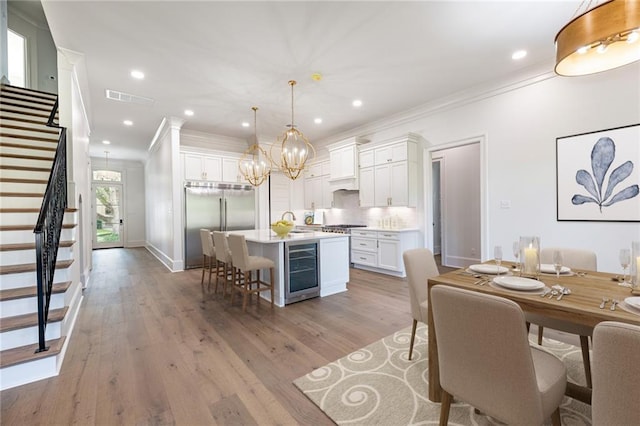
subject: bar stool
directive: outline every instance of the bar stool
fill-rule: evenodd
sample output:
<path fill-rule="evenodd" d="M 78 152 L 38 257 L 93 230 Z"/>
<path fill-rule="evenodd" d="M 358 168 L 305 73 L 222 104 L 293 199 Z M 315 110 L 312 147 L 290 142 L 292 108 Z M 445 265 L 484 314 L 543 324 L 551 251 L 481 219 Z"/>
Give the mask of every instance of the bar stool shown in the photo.
<path fill-rule="evenodd" d="M 258 295 L 258 304 L 260 301 L 260 292 L 270 290 L 271 306 L 273 309 L 274 303 L 274 277 L 275 265 L 273 261 L 264 257 L 254 256 L 249 256 L 246 241 L 244 235 L 229 234 L 228 239 L 228 243 L 231 250 L 232 261 L 234 270 L 233 286 L 231 298 L 231 304 L 233 304 L 234 295 L 236 291 L 243 293 L 243 312 L 246 311 L 247 297 L 254 293 Z M 263 269 L 269 269 L 270 273 L 270 284 L 260 279 L 260 271 Z M 256 271 L 256 278 L 253 277 L 253 271 Z M 251 288 L 253 284 L 257 284 L 255 288 Z"/>
<path fill-rule="evenodd" d="M 203 262 L 201 282 L 202 291 L 204 297 L 204 279 L 207 268 L 209 272 L 208 284 L 207 291 L 209 291 L 211 284 L 211 277 L 213 270 L 213 264 L 216 259 L 216 253 L 213 240 L 211 235 L 211 231 L 207 229 L 200 229 L 200 234 L 203 256 Z M 218 283 L 216 278 L 216 293 Z"/>
<path fill-rule="evenodd" d="M 227 295 L 227 284 L 232 281 L 233 275 L 233 267 L 231 253 L 229 248 L 226 233 L 218 231 L 214 231 L 212 232 L 214 243 L 217 248 L 217 252 L 216 259 L 217 263 L 216 278 L 216 284 L 221 278 L 223 281 L 223 298 Z"/>

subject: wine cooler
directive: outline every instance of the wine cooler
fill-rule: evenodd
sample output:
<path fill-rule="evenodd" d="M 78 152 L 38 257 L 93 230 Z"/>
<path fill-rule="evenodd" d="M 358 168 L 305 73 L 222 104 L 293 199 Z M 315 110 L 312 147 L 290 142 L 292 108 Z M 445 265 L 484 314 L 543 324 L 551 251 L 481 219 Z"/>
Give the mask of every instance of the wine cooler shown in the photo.
<path fill-rule="evenodd" d="M 285 243 L 285 304 L 288 304 L 315 297 L 320 296 L 320 282 L 319 263 L 318 242 L 306 240 L 298 243 Z"/>

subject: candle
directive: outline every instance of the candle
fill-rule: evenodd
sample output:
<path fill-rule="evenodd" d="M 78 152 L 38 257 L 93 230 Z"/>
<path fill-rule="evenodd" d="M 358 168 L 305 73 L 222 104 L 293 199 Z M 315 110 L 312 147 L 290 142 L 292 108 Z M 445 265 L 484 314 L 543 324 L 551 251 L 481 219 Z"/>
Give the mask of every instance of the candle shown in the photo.
<path fill-rule="evenodd" d="M 537 266 L 538 260 L 537 249 L 532 247 L 524 248 L 524 273 L 529 274 L 535 274 L 537 271 Z"/>

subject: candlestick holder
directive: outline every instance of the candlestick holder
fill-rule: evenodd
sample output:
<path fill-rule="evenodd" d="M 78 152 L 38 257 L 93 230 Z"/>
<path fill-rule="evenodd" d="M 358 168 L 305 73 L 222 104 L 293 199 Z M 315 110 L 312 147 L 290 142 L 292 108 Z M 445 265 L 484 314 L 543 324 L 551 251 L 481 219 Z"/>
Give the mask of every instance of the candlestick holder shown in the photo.
<path fill-rule="evenodd" d="M 640 288 L 640 240 L 632 242 L 631 252 L 630 275 L 631 286 L 634 290 Z"/>
<path fill-rule="evenodd" d="M 540 238 L 535 236 L 521 236 L 519 240 L 520 244 L 520 257 L 521 261 L 520 276 L 527 277 L 531 277 L 538 279 L 540 272 Z"/>

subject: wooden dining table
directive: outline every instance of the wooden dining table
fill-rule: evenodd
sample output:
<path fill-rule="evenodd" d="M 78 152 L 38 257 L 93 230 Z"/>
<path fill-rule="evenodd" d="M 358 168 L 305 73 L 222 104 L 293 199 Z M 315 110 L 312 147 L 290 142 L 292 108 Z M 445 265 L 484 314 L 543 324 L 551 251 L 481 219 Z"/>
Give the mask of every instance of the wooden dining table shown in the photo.
<path fill-rule="evenodd" d="M 592 328 L 602 321 L 616 321 L 640 325 L 640 315 L 626 310 L 619 306 L 614 310 L 610 310 L 611 300 L 616 299 L 621 302 L 627 297 L 632 296 L 631 289 L 618 285 L 617 276 L 613 274 L 589 271 L 574 271 L 570 274 L 561 274 L 559 278 L 554 275 L 540 274 L 537 278 L 550 287 L 556 284 L 570 289 L 571 293 L 558 301 L 557 297 L 549 298 L 523 291 L 503 289 L 494 284 L 486 283 L 484 285 L 476 284 L 480 279 L 464 269 L 460 269 L 428 279 L 428 396 L 431 401 L 440 403 L 442 389 L 440 384 L 437 340 L 433 323 L 433 315 L 431 305 L 431 288 L 437 285 L 446 285 L 498 296 L 513 300 L 526 312 L 530 312 L 587 326 Z M 590 404 L 592 390 L 568 381 L 566 394 L 571 397 Z M 604 297 L 610 299 L 603 310 L 600 306 Z M 513 264 L 502 262 L 505 267 L 513 268 Z"/>

